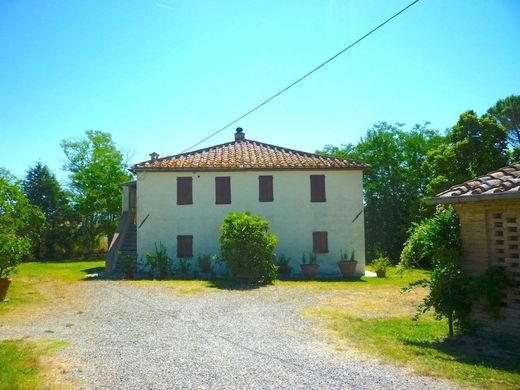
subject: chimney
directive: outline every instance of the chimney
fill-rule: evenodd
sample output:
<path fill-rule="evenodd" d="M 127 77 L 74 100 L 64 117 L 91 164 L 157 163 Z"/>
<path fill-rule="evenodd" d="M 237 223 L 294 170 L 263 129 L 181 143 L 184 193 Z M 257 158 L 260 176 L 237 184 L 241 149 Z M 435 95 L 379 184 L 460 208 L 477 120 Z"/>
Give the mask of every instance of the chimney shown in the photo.
<path fill-rule="evenodd" d="M 151 159 L 151 161 L 154 161 L 158 159 L 159 155 L 158 153 L 154 152 L 153 152 L 150 154 L 149 155 Z"/>
<path fill-rule="evenodd" d="M 235 137 L 235 141 L 240 141 L 245 139 L 245 133 L 243 133 L 243 129 L 241 127 L 237 127 L 236 130 Z"/>

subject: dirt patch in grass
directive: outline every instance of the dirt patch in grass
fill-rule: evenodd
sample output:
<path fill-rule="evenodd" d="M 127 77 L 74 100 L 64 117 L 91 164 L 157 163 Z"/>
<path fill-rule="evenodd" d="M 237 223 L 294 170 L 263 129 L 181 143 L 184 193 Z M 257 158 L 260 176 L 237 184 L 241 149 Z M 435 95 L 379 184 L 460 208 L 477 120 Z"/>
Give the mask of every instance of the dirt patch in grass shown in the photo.
<path fill-rule="evenodd" d="M 62 375 L 68 371 L 68 364 L 62 361 L 55 356 L 55 352 L 66 345 L 65 343 L 50 339 L 42 340 L 24 340 L 0 340 L 0 390 L 8 390 L 57 389 L 67 389 L 73 387 L 69 384 L 65 384 L 61 379 Z"/>

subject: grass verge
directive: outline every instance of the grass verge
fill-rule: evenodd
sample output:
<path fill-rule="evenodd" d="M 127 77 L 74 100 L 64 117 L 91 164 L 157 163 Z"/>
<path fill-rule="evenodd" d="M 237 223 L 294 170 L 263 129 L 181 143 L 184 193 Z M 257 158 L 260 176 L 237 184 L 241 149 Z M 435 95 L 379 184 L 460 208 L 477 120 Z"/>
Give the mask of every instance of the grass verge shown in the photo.
<path fill-rule="evenodd" d="M 51 366 L 48 361 L 56 351 L 66 343 L 53 340 L 28 341 L 26 340 L 1 340 L 0 345 L 0 390 L 15 390 L 50 389 L 57 388 L 58 384 L 54 381 Z"/>
<path fill-rule="evenodd" d="M 520 339 L 511 337 L 503 338 L 497 336 L 475 335 L 458 336 L 452 339 L 447 338 L 447 325 L 445 321 L 436 321 L 431 314 L 425 315 L 417 322 L 410 320 L 415 312 L 415 306 L 424 296 L 426 291 L 419 290 L 411 294 L 401 294 L 399 289 L 412 281 L 425 276 L 422 272 L 415 271 L 402 279 L 391 273 L 388 279 L 366 279 L 366 289 L 359 290 L 358 285 L 354 284 L 332 289 L 320 299 L 319 306 L 304 309 L 304 315 L 313 318 L 323 327 L 329 330 L 333 341 L 339 348 L 368 357 L 376 357 L 384 362 L 404 365 L 421 374 L 445 378 L 461 384 L 482 388 L 503 389 L 520 389 Z M 314 288 L 315 281 L 306 288 Z"/>

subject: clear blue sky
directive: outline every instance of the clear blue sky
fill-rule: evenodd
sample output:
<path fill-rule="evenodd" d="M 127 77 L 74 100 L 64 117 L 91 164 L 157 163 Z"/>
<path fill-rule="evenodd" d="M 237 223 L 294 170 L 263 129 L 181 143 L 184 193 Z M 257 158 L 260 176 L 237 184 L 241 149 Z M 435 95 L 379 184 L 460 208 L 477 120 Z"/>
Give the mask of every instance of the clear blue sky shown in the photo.
<path fill-rule="evenodd" d="M 47 163 L 63 182 L 67 175 L 60 169 L 65 158 L 59 145 L 61 139 L 80 138 L 88 128 L 111 132 L 118 147 L 130 153 L 132 163 L 145 160 L 152 151 L 165 155 L 176 154 L 232 120 L 338 51 L 412 0 L 307 1 L 295 0 L 250 2 L 241 1 L 173 0 L 47 1 L 3 0 L 0 4 L 0 164 L 20 176 L 37 160 Z M 443 130 L 453 125 L 463 110 L 473 109 L 481 114 L 499 99 L 520 92 L 520 0 L 422 0 L 404 14 L 303 82 L 239 123 L 248 138 L 307 151 L 319 150 L 326 144 L 338 145 L 357 141 L 376 121 L 403 122 L 410 126 L 429 121 L 432 127 Z M 201 145 L 206 146 L 233 140 L 234 126 Z"/>

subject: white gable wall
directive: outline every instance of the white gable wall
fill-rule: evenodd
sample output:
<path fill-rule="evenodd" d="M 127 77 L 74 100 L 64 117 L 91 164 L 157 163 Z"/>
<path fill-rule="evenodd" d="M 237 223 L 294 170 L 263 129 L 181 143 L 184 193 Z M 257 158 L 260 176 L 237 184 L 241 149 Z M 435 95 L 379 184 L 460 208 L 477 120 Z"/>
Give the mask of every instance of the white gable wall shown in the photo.
<path fill-rule="evenodd" d="M 176 255 L 177 235 L 193 235 L 193 251 L 192 270 L 197 268 L 196 255 L 201 254 L 219 254 L 220 224 L 229 211 L 249 211 L 254 215 L 259 214 L 271 221 L 270 230 L 279 237 L 279 243 L 275 251 L 278 255 L 283 254 L 290 257 L 294 275 L 301 274 L 300 267 L 302 252 L 312 252 L 312 231 L 328 231 L 329 254 L 317 254 L 321 275 L 337 275 L 339 271 L 337 265 L 342 250 L 355 251 L 355 256 L 358 261 L 357 272 L 363 274 L 365 265 L 363 212 L 353 223 L 352 221 L 363 208 L 362 189 L 362 170 L 309 171 L 283 170 L 276 171 L 202 172 L 140 172 L 137 176 L 137 237 L 138 259 L 144 259 L 147 252 L 154 252 L 154 243 L 162 242 L 173 259 Z M 177 205 L 176 180 L 179 176 L 193 178 L 193 205 Z M 216 176 L 229 176 L 231 180 L 231 204 L 215 205 L 215 180 Z M 326 203 L 310 203 L 310 174 L 325 174 Z M 259 202 L 259 189 L 258 178 L 262 175 L 273 175 L 274 202 Z"/>

